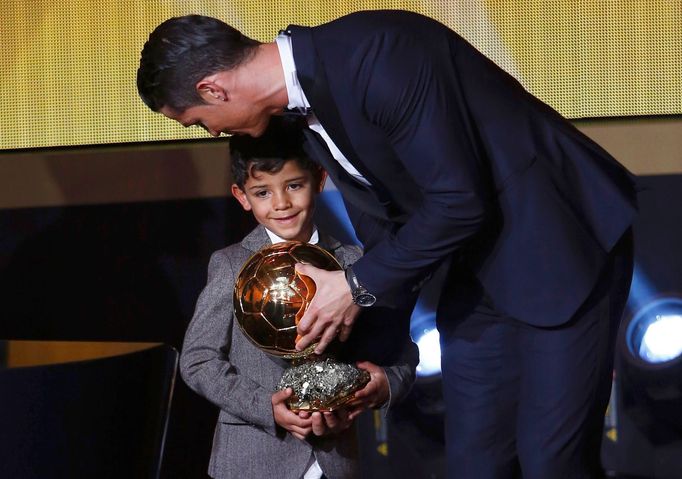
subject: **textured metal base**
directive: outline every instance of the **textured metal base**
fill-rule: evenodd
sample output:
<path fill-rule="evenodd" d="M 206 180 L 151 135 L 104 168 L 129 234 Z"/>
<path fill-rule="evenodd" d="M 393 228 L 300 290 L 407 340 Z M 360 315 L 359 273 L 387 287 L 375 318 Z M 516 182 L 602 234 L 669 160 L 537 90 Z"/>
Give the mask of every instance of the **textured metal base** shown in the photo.
<path fill-rule="evenodd" d="M 340 362 L 330 358 L 322 360 L 309 358 L 285 370 L 279 384 L 279 389 L 292 388 L 293 393 L 287 402 L 289 409 L 295 412 L 302 411 L 333 411 L 355 399 L 354 393 L 364 387 L 370 380 L 369 373 L 350 364 Z"/>

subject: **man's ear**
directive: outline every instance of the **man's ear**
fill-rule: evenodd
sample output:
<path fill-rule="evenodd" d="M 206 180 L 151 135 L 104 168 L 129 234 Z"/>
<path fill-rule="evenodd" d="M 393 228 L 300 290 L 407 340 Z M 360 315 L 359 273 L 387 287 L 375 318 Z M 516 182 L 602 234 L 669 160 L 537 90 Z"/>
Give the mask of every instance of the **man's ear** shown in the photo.
<path fill-rule="evenodd" d="M 196 85 L 196 89 L 201 98 L 207 103 L 224 102 L 228 100 L 228 92 L 221 84 L 217 82 L 217 78 L 214 74 L 199 81 Z"/>
<path fill-rule="evenodd" d="M 241 205 L 245 211 L 251 211 L 252 208 L 249 201 L 244 192 L 237 184 L 232 184 L 231 189 L 232 194 L 238 201 Z"/>

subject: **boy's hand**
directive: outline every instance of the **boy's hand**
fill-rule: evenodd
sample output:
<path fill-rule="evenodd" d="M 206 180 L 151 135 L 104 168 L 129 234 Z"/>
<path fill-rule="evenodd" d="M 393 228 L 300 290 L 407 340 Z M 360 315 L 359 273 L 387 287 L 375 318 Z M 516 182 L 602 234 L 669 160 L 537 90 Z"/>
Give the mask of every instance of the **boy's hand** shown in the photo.
<path fill-rule="evenodd" d="M 372 409 L 380 407 L 388 401 L 390 393 L 388 379 L 383 368 L 369 361 L 361 361 L 356 364 L 358 368 L 365 370 L 370 374 L 370 382 L 363 388 L 355 393 L 355 399 L 348 407 L 349 419 L 353 420 L 366 409 Z"/>
<path fill-rule="evenodd" d="M 302 440 L 313 430 L 313 420 L 309 417 L 300 416 L 289 410 L 286 404 L 286 400 L 292 395 L 292 388 L 287 388 L 273 394 L 271 399 L 274 419 L 277 424 L 289 432 L 295 437 Z"/>
<path fill-rule="evenodd" d="M 322 436 L 340 433 L 351 426 L 353 421 L 349 417 L 349 413 L 345 408 L 331 412 L 315 412 L 311 413 L 307 412 L 300 412 L 299 415 L 304 418 L 312 418 L 312 432 L 317 436 Z"/>
<path fill-rule="evenodd" d="M 328 271 L 320 269 L 308 264 L 300 264 L 295 265 L 297 273 L 311 277 L 318 288 L 308 308 L 297 327 L 300 338 L 296 344 L 297 350 L 302 351 L 319 337 L 319 342 L 314 351 L 320 355 L 338 334 L 341 341 L 348 339 L 354 322 L 360 311 L 360 307 L 353 303 L 351 292 L 343 271 Z"/>

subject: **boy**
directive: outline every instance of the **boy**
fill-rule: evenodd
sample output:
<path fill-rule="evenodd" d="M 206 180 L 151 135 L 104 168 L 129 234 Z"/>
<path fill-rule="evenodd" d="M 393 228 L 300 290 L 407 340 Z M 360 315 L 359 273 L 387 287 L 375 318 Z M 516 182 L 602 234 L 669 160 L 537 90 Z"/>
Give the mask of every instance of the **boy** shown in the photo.
<path fill-rule="evenodd" d="M 232 288 L 240 268 L 253 253 L 272 243 L 287 240 L 295 240 L 316 243 L 333 253 L 344 267 L 360 258 L 360 248 L 346 246 L 317 230 L 313 222 L 315 197 L 322 189 L 326 175 L 322 169 L 310 161 L 301 149 L 300 129 L 275 121 L 262 138 L 234 137 L 230 140 L 233 178 L 232 193 L 245 210 L 252 212 L 259 224 L 243 241 L 214 253 L 209 264 L 208 283 L 198 300 L 194 316 L 187 330 L 180 362 L 181 376 L 191 388 L 220 408 L 208 473 L 214 478 L 238 477 L 317 478 L 348 478 L 357 476 L 357 448 L 354 428 L 350 427 L 354 419 L 363 409 L 392 405 L 407 393 L 413 381 L 418 355 L 414 344 L 407 341 L 397 365 L 385 369 L 365 360 L 357 365 L 370 373 L 371 379 L 367 386 L 357 393 L 358 404 L 334 413 L 292 413 L 284 404 L 291 390 L 274 392 L 287 362 L 264 353 L 250 343 L 233 321 Z"/>

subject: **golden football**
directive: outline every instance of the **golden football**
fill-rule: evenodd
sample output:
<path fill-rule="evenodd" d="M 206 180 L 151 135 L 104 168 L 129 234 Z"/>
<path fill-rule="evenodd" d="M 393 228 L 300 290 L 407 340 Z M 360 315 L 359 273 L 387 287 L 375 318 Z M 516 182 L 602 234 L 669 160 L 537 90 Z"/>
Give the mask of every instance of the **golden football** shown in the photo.
<path fill-rule="evenodd" d="M 292 358 L 302 355 L 295 348 L 297 337 L 297 325 L 308 307 L 316 291 L 315 283 L 311 278 L 295 273 L 295 263 L 306 263 L 325 270 L 342 270 L 341 266 L 332 254 L 315 245 L 301 242 L 287 241 L 263 249 L 252 256 L 244 265 L 238 275 L 234 290 L 234 310 L 237 323 L 246 337 L 262 350 L 273 355 L 286 358 Z"/>

